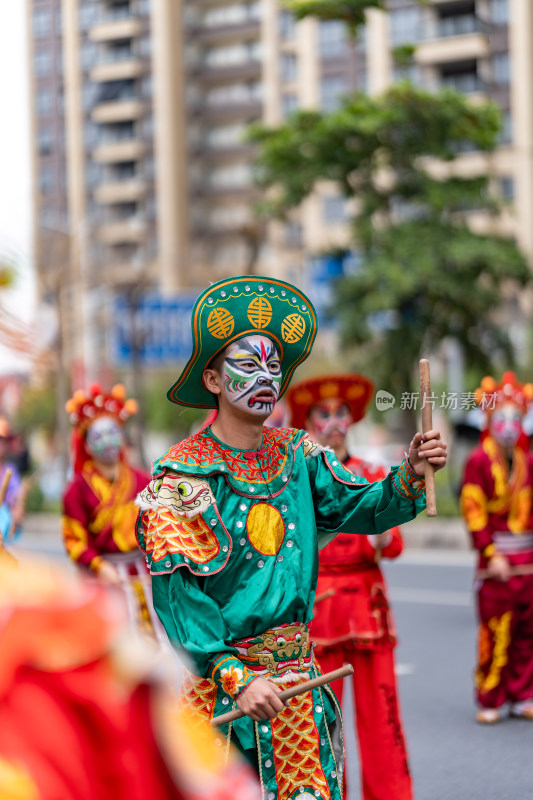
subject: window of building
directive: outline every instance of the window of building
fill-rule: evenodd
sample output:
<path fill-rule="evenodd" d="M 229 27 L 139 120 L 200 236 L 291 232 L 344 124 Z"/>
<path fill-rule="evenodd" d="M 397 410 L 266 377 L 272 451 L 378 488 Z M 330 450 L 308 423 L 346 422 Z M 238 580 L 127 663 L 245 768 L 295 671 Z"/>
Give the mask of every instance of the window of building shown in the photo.
<path fill-rule="evenodd" d="M 292 53 L 282 53 L 280 65 L 281 73 L 281 79 L 285 82 L 293 82 L 297 80 L 298 72 L 298 63 L 296 54 Z"/>
<path fill-rule="evenodd" d="M 293 221 L 288 221 L 285 226 L 285 242 L 287 246 L 297 248 L 302 246 L 303 235 L 302 226 L 299 222 Z"/>
<path fill-rule="evenodd" d="M 347 87 L 344 76 L 338 75 L 324 77 L 321 82 L 321 109 L 326 112 L 331 112 L 336 110 L 341 104 L 342 99 L 347 91 Z"/>
<path fill-rule="evenodd" d="M 49 75 L 52 64 L 52 52 L 48 49 L 39 49 L 35 51 L 34 58 L 34 66 L 36 77 L 43 77 Z"/>
<path fill-rule="evenodd" d="M 484 87 L 482 82 L 477 72 L 477 63 L 473 61 L 443 65 L 441 68 L 441 83 L 442 87 L 454 89 L 456 91 L 464 93 L 469 93 L 483 91 Z"/>
<path fill-rule="evenodd" d="M 98 96 L 99 92 L 98 84 L 87 82 L 83 85 L 82 94 L 83 105 L 85 110 L 89 110 L 93 108 L 97 101 Z"/>
<path fill-rule="evenodd" d="M 114 181 L 129 180 L 135 177 L 136 173 L 136 162 L 132 161 L 129 161 L 116 163 L 109 169 L 109 178 Z"/>
<path fill-rule="evenodd" d="M 240 83 L 230 84 L 210 89 L 206 94 L 206 103 L 211 106 L 218 105 L 247 103 L 248 102 L 259 102 L 262 97 L 262 86 L 260 82 L 253 81 L 246 83 Z"/>
<path fill-rule="evenodd" d="M 53 96 L 51 90 L 47 88 L 42 88 L 37 91 L 36 100 L 36 104 L 37 114 L 40 116 L 45 116 L 51 113 L 53 108 Z"/>
<path fill-rule="evenodd" d="M 494 24 L 505 25 L 509 23 L 509 7 L 508 0 L 490 0 L 491 19 Z"/>
<path fill-rule="evenodd" d="M 227 125 L 222 127 L 212 128 L 209 129 L 206 136 L 206 143 L 209 147 L 218 148 L 222 148 L 236 146 L 242 144 L 245 131 L 245 126 L 239 123 L 232 125 Z"/>
<path fill-rule="evenodd" d="M 38 151 L 41 156 L 52 154 L 54 138 L 51 129 L 47 128 L 40 128 L 37 134 L 37 141 Z"/>
<path fill-rule="evenodd" d="M 253 41 L 251 42 L 246 42 L 224 47 L 220 47 L 208 49 L 205 53 L 204 62 L 208 67 L 224 67 L 241 64 L 251 61 L 258 61 L 261 57 L 261 42 Z"/>
<path fill-rule="evenodd" d="M 504 110 L 502 117 L 502 127 L 500 133 L 499 141 L 500 145 L 507 145 L 512 143 L 513 139 L 513 122 L 512 115 L 510 110 Z"/>
<path fill-rule="evenodd" d="M 90 69 L 95 66 L 98 50 L 98 45 L 88 40 L 85 40 L 82 45 L 80 52 L 80 62 L 83 68 L 86 70 Z"/>
<path fill-rule="evenodd" d="M 506 202 L 510 202 L 514 200 L 515 194 L 515 184 L 514 177 L 510 176 L 504 176 L 499 179 L 499 193 L 502 200 Z"/>
<path fill-rule="evenodd" d="M 420 10 L 417 8 L 401 8 L 399 9 L 391 10 L 389 14 L 389 31 L 391 44 L 395 47 L 415 43 L 421 38 L 421 21 Z"/>
<path fill-rule="evenodd" d="M 248 164 L 235 164 L 228 166 L 220 167 L 211 171 L 208 176 L 208 182 L 212 187 L 220 189 L 227 189 L 242 188 L 249 185 L 252 177 L 251 168 Z"/>
<path fill-rule="evenodd" d="M 342 21 L 333 20 L 321 22 L 319 26 L 319 48 L 321 57 L 325 59 L 339 57 L 343 57 L 347 44 L 347 33 L 345 24 Z"/>
<path fill-rule="evenodd" d="M 52 19 L 51 10 L 47 8 L 35 9 L 33 13 L 33 33 L 35 38 L 43 38 L 51 34 L 52 26 Z"/>
<path fill-rule="evenodd" d="M 444 5 L 440 9 L 438 14 L 437 35 L 441 37 L 465 35 L 480 30 L 481 23 L 476 14 L 476 3 L 472 0 L 469 2 L 463 2 L 458 4 Z"/>
<path fill-rule="evenodd" d="M 492 78 L 494 83 L 498 85 L 508 85 L 510 82 L 510 63 L 509 52 L 496 54 L 492 58 Z"/>
<path fill-rule="evenodd" d="M 323 198 L 323 218 L 325 223 L 330 224 L 341 223 L 346 220 L 346 202 L 344 197 L 338 196 L 327 196 Z"/>
<path fill-rule="evenodd" d="M 40 193 L 44 195 L 53 193 L 55 182 L 54 173 L 51 167 L 43 165 L 39 171 L 39 187 Z"/>
<path fill-rule="evenodd" d="M 288 93 L 283 93 L 281 97 L 281 104 L 282 114 L 285 119 L 287 117 L 294 112 L 299 109 L 299 104 L 298 95 L 292 91 Z"/>
<path fill-rule="evenodd" d="M 82 31 L 86 31 L 96 23 L 97 19 L 97 15 L 98 9 L 96 5 L 91 3 L 86 3 L 81 5 L 79 12 L 79 23 Z"/>
<path fill-rule="evenodd" d="M 280 37 L 285 40 L 289 40 L 295 38 L 296 28 L 296 21 L 292 13 L 286 10 L 281 10 L 279 14 L 279 29 Z"/>
<path fill-rule="evenodd" d="M 393 67 L 393 82 L 402 81 L 408 81 L 416 86 L 420 86 L 422 82 L 419 65 L 414 62 L 410 64 L 399 66 L 397 65 Z"/>

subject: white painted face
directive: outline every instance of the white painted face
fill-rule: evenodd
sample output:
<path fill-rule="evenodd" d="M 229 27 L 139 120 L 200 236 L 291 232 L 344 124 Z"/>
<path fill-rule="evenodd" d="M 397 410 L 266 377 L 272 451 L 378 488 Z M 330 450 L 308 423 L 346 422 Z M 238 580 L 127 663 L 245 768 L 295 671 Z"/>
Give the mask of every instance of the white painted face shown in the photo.
<path fill-rule="evenodd" d="M 237 408 L 257 416 L 268 417 L 272 412 L 279 395 L 282 377 L 280 359 L 276 346 L 268 337 L 260 335 L 250 335 L 233 343 L 228 347 L 222 367 L 223 391 L 229 402 Z"/>
<path fill-rule="evenodd" d="M 522 431 L 522 420 L 523 416 L 519 409 L 512 403 L 505 403 L 495 409 L 491 415 L 489 421 L 489 428 L 491 435 L 501 446 L 506 448 L 514 447 L 518 440 Z"/>
<path fill-rule="evenodd" d="M 119 458 L 122 444 L 121 432 L 119 426 L 114 419 L 108 416 L 101 416 L 94 420 L 88 430 L 86 437 L 86 448 L 90 455 L 96 460 L 106 464 L 113 464 L 117 462 Z"/>

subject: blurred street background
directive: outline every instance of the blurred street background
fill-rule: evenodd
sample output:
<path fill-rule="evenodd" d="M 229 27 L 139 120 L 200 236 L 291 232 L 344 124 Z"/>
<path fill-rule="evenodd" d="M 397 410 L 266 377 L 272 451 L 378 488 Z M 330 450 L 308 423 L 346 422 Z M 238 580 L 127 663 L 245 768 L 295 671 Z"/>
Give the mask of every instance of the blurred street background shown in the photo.
<path fill-rule="evenodd" d="M 349 435 L 353 454 L 397 464 L 420 414 L 416 364 L 421 356 L 431 358 L 434 418 L 451 444 L 449 469 L 437 476 L 439 518 L 406 525 L 406 554 L 387 569 L 401 642 L 398 655 L 402 704 L 418 800 L 526 798 L 533 795 L 527 722 L 510 721 L 486 730 L 474 724 L 471 686 L 475 617 L 471 593 L 473 559 L 458 511 L 458 491 L 464 460 L 479 439 L 481 423 L 472 395 L 484 374 L 514 368 L 521 380 L 532 380 L 533 154 L 533 1 L 527 0 L 175 0 L 22 0 L 0 7 L 0 175 L 0 412 L 14 431 L 11 457 L 26 479 L 26 517 L 16 547 L 62 557 L 59 522 L 61 497 L 70 472 L 67 398 L 97 380 L 107 389 L 121 381 L 141 409 L 127 433 L 132 462 L 144 465 L 196 428 L 202 415 L 191 409 L 176 410 L 164 396 L 189 355 L 190 311 L 200 289 L 231 274 L 264 274 L 293 282 L 313 298 L 321 324 L 316 349 L 298 376 L 355 370 L 370 376 L 378 393 L 370 413 Z"/>

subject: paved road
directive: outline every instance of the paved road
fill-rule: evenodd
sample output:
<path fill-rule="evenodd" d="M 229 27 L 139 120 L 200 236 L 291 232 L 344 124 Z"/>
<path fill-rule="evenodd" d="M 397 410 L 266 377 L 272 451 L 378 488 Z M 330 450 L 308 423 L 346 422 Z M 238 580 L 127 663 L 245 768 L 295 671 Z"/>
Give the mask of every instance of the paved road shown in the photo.
<path fill-rule="evenodd" d="M 400 638 L 397 654 L 397 667 L 401 701 L 415 789 L 415 800 L 533 800 L 533 723 L 509 718 L 493 727 L 481 727 L 473 721 L 472 678 L 475 644 L 475 616 L 471 593 L 472 557 L 469 553 L 425 551 L 417 553 L 406 553 L 399 562 L 387 564 L 385 568 Z M 350 741 L 349 774 L 353 779 L 350 800 L 359 799 L 356 758 Z"/>

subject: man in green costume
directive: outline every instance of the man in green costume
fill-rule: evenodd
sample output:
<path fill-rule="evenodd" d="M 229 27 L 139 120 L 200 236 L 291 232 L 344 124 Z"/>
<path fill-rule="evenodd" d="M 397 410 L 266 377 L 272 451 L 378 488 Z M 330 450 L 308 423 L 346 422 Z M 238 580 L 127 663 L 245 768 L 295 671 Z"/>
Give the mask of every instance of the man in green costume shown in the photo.
<path fill-rule="evenodd" d="M 283 703 L 277 696 L 282 689 L 318 674 L 309 633 L 317 578 L 318 551 L 340 531 L 374 535 L 415 517 L 425 507 L 423 472 L 426 457 L 439 469 L 446 464 L 446 447 L 437 431 L 414 435 L 407 458 L 381 482 L 371 484 L 347 471 L 331 452 L 308 440 L 306 431 L 262 427 L 277 401 L 285 392 L 295 369 L 309 355 L 316 333 L 316 314 L 308 299 L 295 287 L 275 279 L 244 276 L 218 282 L 199 296 L 192 314 L 193 354 L 179 379 L 169 391 L 169 400 L 183 405 L 218 410 L 216 420 L 204 430 L 178 444 L 154 462 L 152 481 L 139 497 L 138 539 L 152 574 L 154 605 L 171 641 L 190 655 L 197 673 L 188 677 L 182 690 L 184 701 L 202 717 L 210 718 L 238 706 L 246 716 L 224 730 L 257 767 L 267 800 L 341 800 L 343 759 L 340 713 L 332 691 L 317 689 Z"/>

